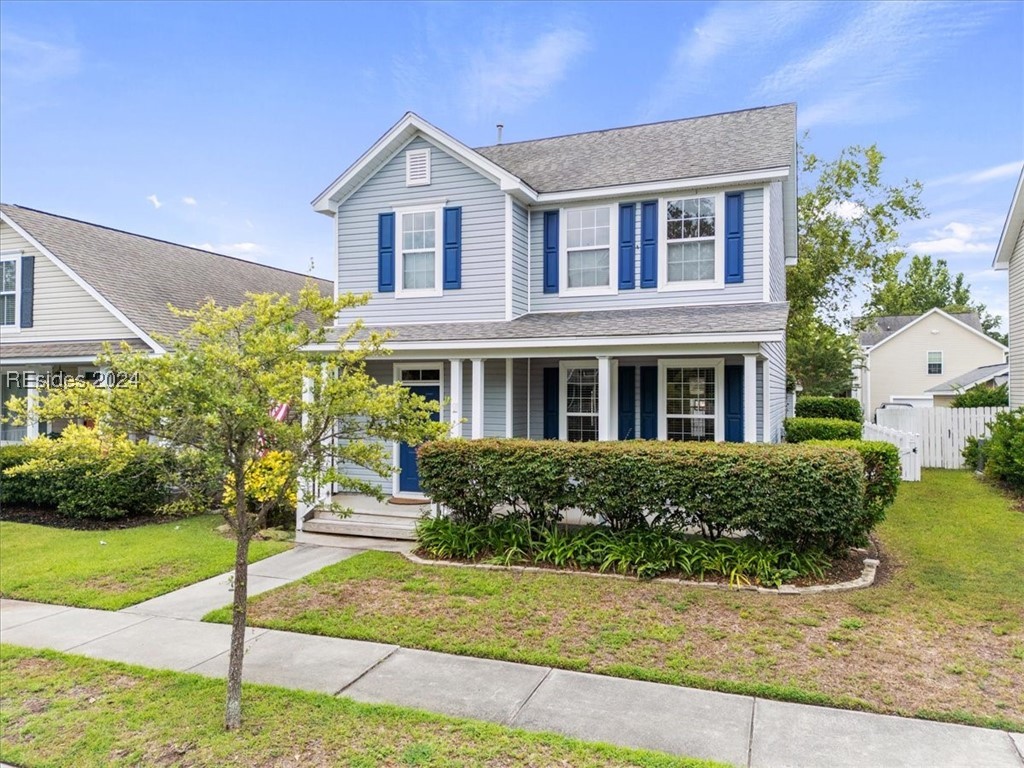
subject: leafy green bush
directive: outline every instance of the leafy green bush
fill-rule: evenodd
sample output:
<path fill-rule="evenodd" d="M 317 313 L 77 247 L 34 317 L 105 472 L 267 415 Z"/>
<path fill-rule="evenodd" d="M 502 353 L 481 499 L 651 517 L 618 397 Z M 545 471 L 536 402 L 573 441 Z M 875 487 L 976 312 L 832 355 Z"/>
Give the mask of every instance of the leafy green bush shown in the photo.
<path fill-rule="evenodd" d="M 73 425 L 66 428 L 59 439 L 40 438 L 29 443 L 37 453 L 36 457 L 3 471 L 3 493 L 5 502 L 52 508 L 71 517 L 108 519 L 154 512 L 169 496 L 167 463 L 169 459 L 167 450 L 145 443 L 134 443 L 122 436 L 110 435 L 101 431 Z"/>
<path fill-rule="evenodd" d="M 859 452 L 864 463 L 865 481 L 864 512 L 866 517 L 860 526 L 868 532 L 883 520 L 888 509 L 895 501 L 901 479 L 902 471 L 899 450 L 896 446 L 882 441 L 838 440 L 836 441 L 809 441 L 807 445 L 828 445 L 853 449 Z"/>
<path fill-rule="evenodd" d="M 856 398 L 809 396 L 804 396 L 797 399 L 795 407 L 795 416 L 802 418 L 816 418 L 839 419 L 861 423 L 863 415 L 860 402 Z"/>
<path fill-rule="evenodd" d="M 989 477 L 1005 483 L 1017 492 L 1024 492 L 1024 408 L 1019 408 L 1012 411 L 999 413 L 990 424 L 990 435 L 985 446 L 985 475 Z"/>
<path fill-rule="evenodd" d="M 864 539 L 864 464 L 857 451 L 829 446 L 676 443 L 649 441 L 576 443 L 493 439 L 472 441 L 446 440 L 425 444 L 419 450 L 419 472 L 423 490 L 449 510 L 455 521 L 472 525 L 487 523 L 499 514 L 536 523 L 560 519 L 562 510 L 574 508 L 617 531 L 655 527 L 679 532 L 695 526 L 709 539 L 732 532 L 746 531 L 767 546 L 788 548 L 798 551 L 817 549 L 834 551 Z"/>
<path fill-rule="evenodd" d="M 950 403 L 950 408 L 1000 407 L 1009 405 L 1009 396 L 1007 384 L 1003 384 L 995 387 L 991 387 L 983 385 L 978 385 L 960 393 L 954 397 Z"/>
<path fill-rule="evenodd" d="M 859 440 L 862 434 L 862 426 L 860 422 L 831 418 L 813 418 L 796 417 L 784 419 L 785 440 L 790 443 L 800 443 L 812 440 L 822 440 L 826 441 L 841 440 Z"/>
<path fill-rule="evenodd" d="M 975 436 L 968 436 L 965 441 L 965 445 L 961 452 L 966 468 L 973 470 L 983 470 L 987 457 L 987 441 L 980 439 Z"/>
<path fill-rule="evenodd" d="M 37 452 L 33 445 L 28 443 L 19 443 L 4 446 L 0 446 L 0 473 L 6 469 L 23 463 L 36 456 Z"/>

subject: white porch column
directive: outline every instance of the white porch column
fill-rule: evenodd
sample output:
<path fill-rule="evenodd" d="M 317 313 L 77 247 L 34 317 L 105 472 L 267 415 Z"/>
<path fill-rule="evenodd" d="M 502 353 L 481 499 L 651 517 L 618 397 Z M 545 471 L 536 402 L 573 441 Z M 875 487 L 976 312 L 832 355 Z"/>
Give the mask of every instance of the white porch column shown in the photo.
<path fill-rule="evenodd" d="M 316 493 L 315 486 L 307 479 L 302 478 L 296 506 L 296 532 L 302 532 L 305 516 L 314 508 Z M 310 377 L 303 377 L 302 398 L 303 407 L 301 415 L 301 424 L 304 430 L 309 426 L 309 418 L 307 405 L 312 404 L 314 400 L 314 380 Z"/>
<path fill-rule="evenodd" d="M 451 424 L 450 433 L 451 437 L 458 438 L 463 436 L 463 396 L 463 359 L 450 359 L 450 366 L 450 420 Z"/>
<path fill-rule="evenodd" d="M 472 378 L 471 387 L 471 436 L 474 440 L 484 437 L 484 360 L 480 358 L 471 358 L 471 365 Z"/>
<path fill-rule="evenodd" d="M 756 394 L 757 372 L 757 355 L 753 354 L 744 355 L 744 382 L 743 386 L 744 408 L 743 420 L 744 428 L 744 442 L 757 442 L 757 416 L 756 411 L 757 403 Z"/>
<path fill-rule="evenodd" d="M 613 423 L 612 382 L 612 362 L 610 356 L 598 356 L 598 436 L 600 441 L 609 441 L 615 439 L 612 433 Z"/>
<path fill-rule="evenodd" d="M 34 370 L 24 372 L 26 392 L 26 405 L 27 409 L 26 418 L 26 438 L 35 438 L 39 436 L 39 423 L 36 413 L 36 406 L 38 399 L 39 372 Z"/>

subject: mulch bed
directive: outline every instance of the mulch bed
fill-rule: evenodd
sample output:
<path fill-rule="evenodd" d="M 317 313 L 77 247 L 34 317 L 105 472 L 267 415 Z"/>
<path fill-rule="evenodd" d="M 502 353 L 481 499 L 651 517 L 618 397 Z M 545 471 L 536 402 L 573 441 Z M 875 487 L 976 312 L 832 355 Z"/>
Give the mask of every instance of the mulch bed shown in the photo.
<path fill-rule="evenodd" d="M 12 506 L 5 505 L 0 512 L 0 520 L 74 530 L 106 530 L 127 529 L 170 520 L 166 516 L 152 515 L 139 515 L 109 520 L 101 519 L 85 519 L 62 515 L 53 510 Z"/>

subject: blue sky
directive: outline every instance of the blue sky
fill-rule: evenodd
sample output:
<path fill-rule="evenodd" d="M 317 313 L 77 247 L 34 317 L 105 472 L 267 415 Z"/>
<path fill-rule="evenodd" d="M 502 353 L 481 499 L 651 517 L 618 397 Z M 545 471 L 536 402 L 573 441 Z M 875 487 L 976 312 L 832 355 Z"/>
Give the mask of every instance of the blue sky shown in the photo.
<path fill-rule="evenodd" d="M 1005 316 L 1005 275 L 988 269 L 1024 155 L 1024 3 L 821 3 L 372 3 L 31 3 L 2 1 L 0 7 L 0 194 L 5 201 L 268 263 L 329 276 L 332 256 L 329 219 L 313 212 L 308 203 L 405 112 L 415 111 L 471 146 L 493 143 L 497 121 L 510 141 L 795 101 L 807 148 L 828 159 L 850 143 L 879 143 L 890 179 L 920 178 L 930 218 L 905 227 L 901 238 L 912 253 L 931 253 L 966 273 L 977 297 Z"/>

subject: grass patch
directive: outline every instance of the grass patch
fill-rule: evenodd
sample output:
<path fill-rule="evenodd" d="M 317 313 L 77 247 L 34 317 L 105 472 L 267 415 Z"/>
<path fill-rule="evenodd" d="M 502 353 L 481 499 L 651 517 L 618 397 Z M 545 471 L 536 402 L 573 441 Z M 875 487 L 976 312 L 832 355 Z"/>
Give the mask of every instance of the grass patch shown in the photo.
<path fill-rule="evenodd" d="M 223 520 L 216 516 L 202 516 L 134 528 L 99 531 L 79 531 L 0 521 L 0 593 L 3 597 L 83 607 L 117 610 L 229 570 L 233 567 L 235 543 L 214 530 Z M 253 541 L 250 547 L 250 563 L 290 548 L 291 544 L 275 541 Z"/>
<path fill-rule="evenodd" d="M 400 556 L 370 551 L 251 600 L 250 622 L 265 627 L 351 638 L 798 701 L 1020 730 L 1024 721 L 1024 517 L 1003 495 L 968 472 L 925 470 L 923 483 L 906 483 L 879 534 L 887 565 L 885 582 L 869 590 L 802 596 L 766 595 L 560 574 L 520 573 L 414 565 Z M 220 610 L 206 618 L 226 622 L 229 613 Z"/>
<path fill-rule="evenodd" d="M 531 733 L 490 724 L 441 716 L 393 706 L 360 704 L 347 699 L 252 684 L 245 684 L 243 728 L 229 735 L 223 728 L 224 682 L 189 674 L 156 671 L 51 652 L 0 646 L 0 672 L 4 680 L 4 705 L 0 719 L 0 759 L 19 765 L 48 766 L 224 765 L 267 766 L 450 766 L 454 765 L 505 766 L 509 765 L 662 768 L 713 768 L 721 764 L 582 742 L 554 735 Z"/>

